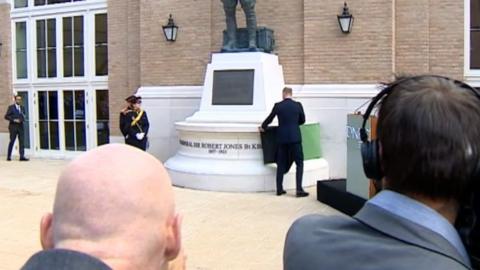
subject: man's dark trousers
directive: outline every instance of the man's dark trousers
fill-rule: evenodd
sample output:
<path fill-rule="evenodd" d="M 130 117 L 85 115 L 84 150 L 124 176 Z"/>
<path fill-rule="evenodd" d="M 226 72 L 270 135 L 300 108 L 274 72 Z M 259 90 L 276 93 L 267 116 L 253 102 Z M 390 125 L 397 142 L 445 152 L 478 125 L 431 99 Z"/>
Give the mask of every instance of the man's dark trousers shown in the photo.
<path fill-rule="evenodd" d="M 277 153 L 277 164 L 276 181 L 277 191 L 283 191 L 283 177 L 285 173 L 287 173 L 293 162 L 294 161 L 296 165 L 296 190 L 299 191 L 303 190 L 302 188 L 303 166 L 303 152 L 301 143 L 287 143 L 283 144 L 278 144 Z"/>
<path fill-rule="evenodd" d="M 11 156 L 15 140 L 18 135 L 19 145 L 19 150 L 20 158 L 24 158 L 24 130 L 23 123 L 10 123 L 9 126 L 10 141 L 8 147 L 7 158 L 11 158 Z"/>

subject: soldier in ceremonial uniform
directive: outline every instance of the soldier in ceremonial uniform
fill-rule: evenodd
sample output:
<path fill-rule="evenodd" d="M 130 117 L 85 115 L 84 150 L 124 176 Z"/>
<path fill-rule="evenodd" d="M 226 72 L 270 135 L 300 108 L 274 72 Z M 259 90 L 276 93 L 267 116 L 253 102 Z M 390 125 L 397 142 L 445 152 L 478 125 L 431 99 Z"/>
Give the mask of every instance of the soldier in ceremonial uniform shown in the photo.
<path fill-rule="evenodd" d="M 149 127 L 149 123 L 147 115 L 145 111 L 141 107 L 141 97 L 137 97 L 133 95 L 126 98 L 128 106 L 120 112 L 120 129 L 125 139 L 125 143 L 132 146 L 136 147 L 145 151 L 147 147 L 148 142 L 148 138 L 147 136 Z"/>

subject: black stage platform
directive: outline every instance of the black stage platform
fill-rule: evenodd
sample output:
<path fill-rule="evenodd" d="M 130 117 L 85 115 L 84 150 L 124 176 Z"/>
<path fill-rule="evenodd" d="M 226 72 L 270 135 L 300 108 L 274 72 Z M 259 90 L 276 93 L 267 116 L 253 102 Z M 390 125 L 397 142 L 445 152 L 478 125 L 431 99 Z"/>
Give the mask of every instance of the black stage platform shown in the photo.
<path fill-rule="evenodd" d="M 366 199 L 353 194 L 346 191 L 346 179 L 333 179 L 327 180 L 317 181 L 317 200 L 328 205 L 333 208 L 347 215 L 352 216 L 356 214 L 366 201 Z"/>

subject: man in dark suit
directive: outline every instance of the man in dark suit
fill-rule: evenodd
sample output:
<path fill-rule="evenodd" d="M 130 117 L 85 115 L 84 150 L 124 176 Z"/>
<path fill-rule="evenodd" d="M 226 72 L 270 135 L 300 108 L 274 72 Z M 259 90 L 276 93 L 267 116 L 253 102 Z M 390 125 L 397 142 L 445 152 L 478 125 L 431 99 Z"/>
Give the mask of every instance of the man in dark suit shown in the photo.
<path fill-rule="evenodd" d="M 8 147 L 7 157 L 7 161 L 11 161 L 11 156 L 15 140 L 18 136 L 19 146 L 20 161 L 29 161 L 24 155 L 24 128 L 25 110 L 22 104 L 22 97 L 16 94 L 15 99 L 15 103 L 9 106 L 4 118 L 9 121 L 9 129 L 10 141 Z"/>
<path fill-rule="evenodd" d="M 180 252 L 181 246 L 180 232 L 181 218 L 176 212 L 173 191 L 169 175 L 158 159 L 136 148 L 122 144 L 107 144 L 84 153 L 66 166 L 58 181 L 52 213 L 45 214 L 40 223 L 40 241 L 44 250 L 33 255 L 21 269 L 26 270 L 67 270 L 152 269 L 167 270 Z M 184 256 L 181 261 L 176 261 L 176 267 L 184 264 Z"/>
<path fill-rule="evenodd" d="M 471 202 L 472 190 L 478 186 L 478 169 L 480 157 L 480 96 L 475 90 L 460 82 L 437 76 L 418 76 L 400 79 L 387 86 L 374 100 L 383 99 L 379 108 L 377 130 L 378 140 L 369 142 L 363 137 L 362 152 L 366 172 L 381 181 L 384 190 L 365 203 L 362 209 L 352 218 L 343 215 L 333 216 L 312 215 L 300 218 L 290 228 L 286 238 L 284 253 L 284 270 L 341 269 L 394 269 L 445 270 L 472 269 L 469 257 L 460 235 L 454 226 L 464 220 L 475 220 L 463 216 L 464 210 L 472 209 L 465 202 Z"/>
<path fill-rule="evenodd" d="M 277 140 L 277 164 L 276 181 L 277 195 L 279 196 L 285 194 L 286 192 L 283 188 L 283 175 L 288 172 L 290 163 L 288 161 L 294 159 L 296 166 L 296 197 L 304 197 L 309 195 L 302 189 L 303 165 L 303 155 L 301 134 L 299 126 L 305 123 L 305 116 L 303 108 L 300 102 L 292 101 L 292 88 L 285 87 L 282 92 L 283 97 L 283 101 L 276 103 L 268 117 L 264 121 L 259 129 L 263 133 L 276 116 L 278 119 Z"/>

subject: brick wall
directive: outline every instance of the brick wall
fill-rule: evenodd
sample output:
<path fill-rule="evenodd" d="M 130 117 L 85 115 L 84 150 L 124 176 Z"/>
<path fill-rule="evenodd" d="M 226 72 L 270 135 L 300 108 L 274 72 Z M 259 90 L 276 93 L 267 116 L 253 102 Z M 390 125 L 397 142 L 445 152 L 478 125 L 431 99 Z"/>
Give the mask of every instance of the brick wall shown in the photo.
<path fill-rule="evenodd" d="M 423 0 L 405 0 L 396 2 L 396 47 L 396 73 L 430 73 L 444 75 L 454 77 L 458 79 L 463 79 L 464 43 L 464 18 L 463 1 L 449 1 L 443 0 L 439 1 Z"/>
<path fill-rule="evenodd" d="M 434 1 L 430 0 L 430 22 L 429 26 L 430 32 L 430 51 L 429 64 L 431 73 L 444 75 L 454 77 L 458 79 L 463 79 L 464 55 L 464 16 L 463 1 Z"/>
<path fill-rule="evenodd" d="M 185 1 L 171 0 L 156 1 L 154 0 L 142 0 L 140 9 L 141 17 L 140 35 L 141 41 L 141 82 L 143 86 L 160 85 L 198 85 L 203 83 L 205 69 L 206 65 L 209 61 L 211 42 L 211 8 L 210 1 L 201 1 L 189 0 Z M 176 41 L 172 43 L 166 41 L 163 33 L 162 26 L 167 24 L 169 14 L 172 14 L 175 22 L 179 27 L 179 33 Z"/>
<path fill-rule="evenodd" d="M 3 44 L 0 48 L 0 114 L 1 118 L 0 123 L 0 132 L 8 132 L 7 125 L 8 127 L 8 122 L 3 119 L 5 113 L 8 105 L 12 103 L 12 85 L 11 78 L 12 74 L 11 51 L 11 34 L 10 9 L 10 5 L 5 3 L 0 3 L 0 42 Z"/>
<path fill-rule="evenodd" d="M 349 1 L 350 12 L 354 15 L 354 22 L 352 32 L 346 35 L 340 31 L 336 15 L 342 12 L 342 2 L 331 0 L 322 1 L 312 0 L 305 0 L 305 83 L 366 83 L 388 78 L 392 71 L 392 34 L 391 1 L 379 0 Z"/>
<path fill-rule="evenodd" d="M 140 0 L 108 0 L 108 18 L 109 74 L 109 89 L 110 93 L 109 98 L 111 124 L 110 128 L 112 135 L 120 135 L 118 124 L 118 116 L 119 112 L 125 105 L 124 98 L 134 93 L 140 87 L 140 33 L 139 29 L 141 17 L 140 14 Z"/>
<path fill-rule="evenodd" d="M 280 62 L 283 66 L 287 84 L 360 83 L 372 83 L 391 79 L 394 73 L 437 73 L 462 78 L 463 72 L 463 1 L 433 0 L 376 0 L 352 1 L 348 3 L 351 11 L 355 18 L 352 32 L 346 35 L 340 32 L 336 15 L 342 12 L 343 3 L 335 0 L 309 0 L 297 1 L 263 0 L 257 2 L 256 11 L 259 25 L 274 29 Z M 225 27 L 223 7 L 220 0 L 201 1 L 195 0 L 166 0 L 162 1 L 146 0 L 110 0 L 109 4 L 110 42 L 110 89 L 124 96 L 133 91 L 136 86 L 199 85 L 203 84 L 205 68 L 210 60 L 211 52 L 219 51 L 222 39 L 222 31 Z M 170 43 L 165 40 L 162 29 L 171 12 L 180 28 L 176 42 Z M 244 15 L 239 5 L 237 9 L 238 26 L 245 26 Z M 124 102 L 120 99 L 112 105 L 118 109 Z"/>

